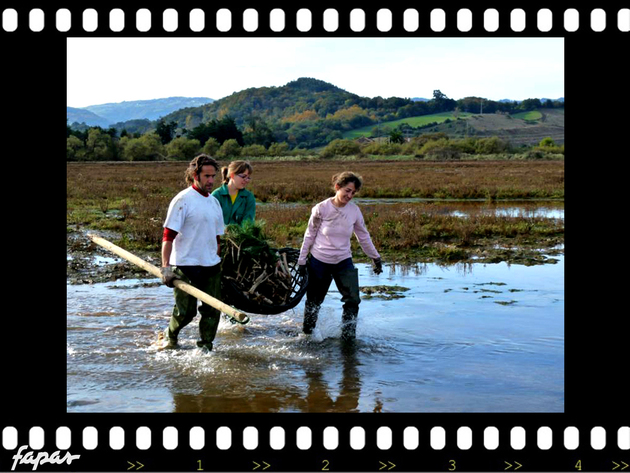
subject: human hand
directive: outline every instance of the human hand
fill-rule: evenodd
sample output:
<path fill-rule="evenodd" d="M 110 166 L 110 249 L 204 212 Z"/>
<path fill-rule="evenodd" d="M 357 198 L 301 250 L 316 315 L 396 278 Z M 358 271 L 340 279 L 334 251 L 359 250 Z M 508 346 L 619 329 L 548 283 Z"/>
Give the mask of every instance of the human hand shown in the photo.
<path fill-rule="evenodd" d="M 174 287 L 174 280 L 177 279 L 181 279 L 175 273 L 172 268 L 172 266 L 161 267 L 162 282 L 167 286 L 170 287 Z"/>
<path fill-rule="evenodd" d="M 374 273 L 377 274 L 377 275 L 382 273 L 382 263 L 381 258 L 375 258 L 377 259 L 373 259 L 373 263 L 372 268 Z"/>

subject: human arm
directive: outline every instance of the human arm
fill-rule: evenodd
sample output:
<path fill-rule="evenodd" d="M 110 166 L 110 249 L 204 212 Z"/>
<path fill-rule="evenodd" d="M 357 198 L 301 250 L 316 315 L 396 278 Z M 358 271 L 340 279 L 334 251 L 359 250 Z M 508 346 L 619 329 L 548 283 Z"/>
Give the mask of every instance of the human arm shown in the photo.
<path fill-rule="evenodd" d="M 254 195 L 251 193 L 248 194 L 242 221 L 249 220 L 255 221 L 256 207 L 256 203 Z"/>
<path fill-rule="evenodd" d="M 174 287 L 173 284 L 174 279 L 177 279 L 177 275 L 173 271 L 170 260 L 173 248 L 173 240 L 178 233 L 165 227 L 163 239 L 161 255 L 162 259 L 161 271 L 162 275 L 162 282 L 169 287 Z"/>
<path fill-rule="evenodd" d="M 365 253 L 373 260 L 373 270 L 376 274 L 380 274 L 382 271 L 382 260 L 371 239 L 371 237 L 366 227 L 362 214 L 359 209 L 358 217 L 355 222 L 354 228 L 354 232 L 360 245 Z"/>
<path fill-rule="evenodd" d="M 306 260 L 311 248 L 314 243 L 321 224 L 321 217 L 319 211 L 319 206 L 315 206 L 312 211 L 309 220 L 307 228 L 305 232 L 298 260 L 298 265 L 302 266 L 306 265 Z"/>

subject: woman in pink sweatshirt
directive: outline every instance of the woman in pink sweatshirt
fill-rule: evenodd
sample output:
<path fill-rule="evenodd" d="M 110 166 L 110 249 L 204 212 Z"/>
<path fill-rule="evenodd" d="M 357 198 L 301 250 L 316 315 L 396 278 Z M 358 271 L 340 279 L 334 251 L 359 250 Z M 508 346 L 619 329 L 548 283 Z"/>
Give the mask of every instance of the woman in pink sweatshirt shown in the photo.
<path fill-rule="evenodd" d="M 312 255 L 308 260 L 308 273 L 309 279 L 305 307 L 303 327 L 304 333 L 311 334 L 316 324 L 320 307 L 327 293 L 333 278 L 342 296 L 343 307 L 342 324 L 342 340 L 349 342 L 354 341 L 356 334 L 356 326 L 360 300 L 357 269 L 353 266 L 350 240 L 354 232 L 363 250 L 373 261 L 373 269 L 376 274 L 382 273 L 381 257 L 372 242 L 359 207 L 350 201 L 362 186 L 362 177 L 350 172 L 344 172 L 333 176 L 332 181 L 336 195 L 314 206 L 304 237 L 298 262 L 301 272 L 307 271 L 307 256 Z"/>

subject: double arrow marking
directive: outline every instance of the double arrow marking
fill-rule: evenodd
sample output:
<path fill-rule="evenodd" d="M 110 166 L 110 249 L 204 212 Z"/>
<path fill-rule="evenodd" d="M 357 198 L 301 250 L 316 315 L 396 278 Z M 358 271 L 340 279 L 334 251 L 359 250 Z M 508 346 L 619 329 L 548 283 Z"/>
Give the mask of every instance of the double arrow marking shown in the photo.
<path fill-rule="evenodd" d="M 514 463 L 517 465 L 519 465 L 514 468 L 514 470 L 517 470 L 522 467 L 522 464 L 521 464 L 516 461 Z M 507 462 L 507 461 L 503 461 L 509 466 L 503 471 L 509 470 L 513 465 Z"/>
<path fill-rule="evenodd" d="M 388 471 L 394 469 L 396 465 L 391 462 L 388 461 L 388 463 L 388 464 L 387 464 L 383 462 L 379 461 L 380 464 L 382 465 L 380 469 L 379 467 L 379 471 L 383 470 L 384 469 L 390 465 L 388 469 Z"/>
<path fill-rule="evenodd" d="M 137 464 L 127 461 L 128 464 L 131 465 L 127 470 L 128 471 L 134 468 L 137 470 L 138 470 L 144 467 L 144 466 L 145 465 L 138 461 Z"/>
<path fill-rule="evenodd" d="M 628 464 L 623 461 L 621 461 L 621 464 L 625 465 L 620 469 L 621 471 L 627 469 L 630 465 Z M 611 462 L 616 466 L 613 468 L 612 469 L 613 471 L 619 468 L 621 465 L 617 463 L 614 461 Z"/>
<path fill-rule="evenodd" d="M 264 470 L 268 469 L 271 465 L 264 461 L 262 462 L 265 466 L 261 469 Z M 256 466 L 254 467 L 252 471 L 257 469 L 261 467 L 261 465 L 254 461 L 253 462 Z"/>

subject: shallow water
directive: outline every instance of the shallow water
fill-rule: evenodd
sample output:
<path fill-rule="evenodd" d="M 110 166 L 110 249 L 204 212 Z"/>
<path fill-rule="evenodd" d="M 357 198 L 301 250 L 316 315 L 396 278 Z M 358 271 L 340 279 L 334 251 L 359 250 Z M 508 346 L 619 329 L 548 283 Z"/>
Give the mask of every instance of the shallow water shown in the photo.
<path fill-rule="evenodd" d="M 72 412 L 564 412 L 564 256 L 553 256 L 559 263 L 533 266 L 498 264 L 472 264 L 443 267 L 433 264 L 404 267 L 386 266 L 380 276 L 373 275 L 368 265 L 357 264 L 361 286 L 384 285 L 407 287 L 399 299 L 363 298 L 360 309 L 356 348 L 348 351 L 340 340 L 341 304 L 334 283 L 323 305 L 315 332 L 310 338 L 300 333 L 304 300 L 292 311 L 276 315 L 253 315 L 248 326 L 234 325 L 222 318 L 213 353 L 208 353 L 196 348 L 198 317 L 180 333 L 180 350 L 158 351 L 150 344 L 168 323 L 173 301 L 171 290 L 150 280 L 132 280 L 100 284 L 67 286 L 67 411 Z"/>

